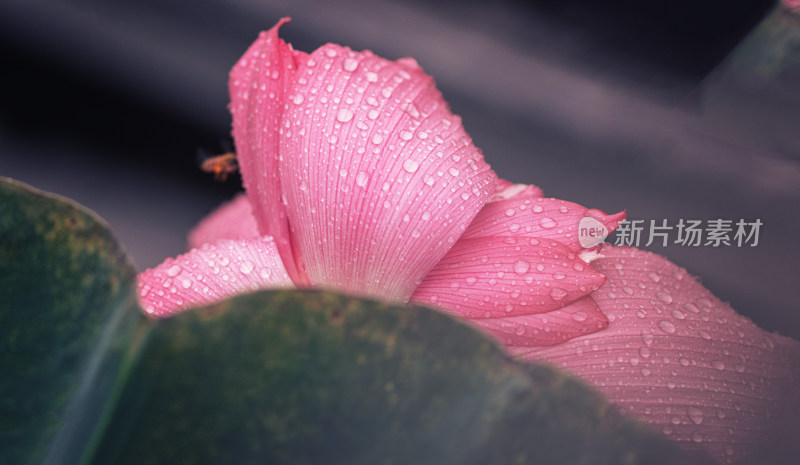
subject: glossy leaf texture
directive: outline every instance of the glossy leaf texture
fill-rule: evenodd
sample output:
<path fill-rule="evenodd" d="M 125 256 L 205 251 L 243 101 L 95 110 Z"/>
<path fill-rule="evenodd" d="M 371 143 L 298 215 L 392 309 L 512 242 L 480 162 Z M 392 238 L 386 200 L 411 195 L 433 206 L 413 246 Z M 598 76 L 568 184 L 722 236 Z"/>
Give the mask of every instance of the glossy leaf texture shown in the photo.
<path fill-rule="evenodd" d="M 687 464 L 711 463 L 704 457 L 687 454 L 666 438 L 618 414 L 600 394 L 553 368 L 514 361 L 489 339 L 455 319 L 424 307 L 401 307 L 319 291 L 271 291 L 240 296 L 210 307 L 190 311 L 156 322 L 138 366 L 132 373 L 95 458 L 95 464 L 362 464 L 406 463 L 465 464 L 508 463 L 562 464 L 566 463 Z"/>
<path fill-rule="evenodd" d="M 88 456 L 102 419 L 133 355 L 131 341 L 142 318 L 135 302 L 135 271 L 129 259 L 104 222 L 91 212 L 67 200 L 41 192 L 6 178 L 0 178 L 0 335 L 0 463 L 20 465 L 33 464 L 78 464 Z"/>

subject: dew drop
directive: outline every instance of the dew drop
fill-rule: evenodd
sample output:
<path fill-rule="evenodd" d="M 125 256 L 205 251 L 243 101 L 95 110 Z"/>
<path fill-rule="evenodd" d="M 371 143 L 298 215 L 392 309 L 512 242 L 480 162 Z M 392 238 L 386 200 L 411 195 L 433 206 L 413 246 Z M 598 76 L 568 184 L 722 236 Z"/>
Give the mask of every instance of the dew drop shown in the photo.
<path fill-rule="evenodd" d="M 530 266 L 529 262 L 528 262 L 524 260 L 518 260 L 514 265 L 514 272 L 520 275 L 524 274 L 529 271 Z"/>
<path fill-rule="evenodd" d="M 419 163 L 414 160 L 410 159 L 408 159 L 404 161 L 403 166 L 404 170 L 410 173 L 413 173 L 417 171 L 419 167 Z"/>
<path fill-rule="evenodd" d="M 240 272 L 244 274 L 248 274 L 252 272 L 255 267 L 255 263 L 249 260 L 242 263 L 239 268 Z"/>
<path fill-rule="evenodd" d="M 551 298 L 555 300 L 560 300 L 566 297 L 567 295 L 567 291 L 561 288 L 555 287 L 551 289 L 550 294 Z"/>
<path fill-rule="evenodd" d="M 588 317 L 588 316 L 585 312 L 579 311 L 580 312 L 573 313 L 571 316 L 572 319 L 577 322 L 581 322 L 585 321 Z"/>
<path fill-rule="evenodd" d="M 699 308 L 693 303 L 689 302 L 689 303 L 684 304 L 684 309 L 692 313 L 696 314 L 700 312 Z"/>
<path fill-rule="evenodd" d="M 166 271 L 167 275 L 171 277 L 175 277 L 176 276 L 181 272 L 182 268 L 179 264 L 175 264 Z"/>
<path fill-rule="evenodd" d="M 344 60 L 343 65 L 343 69 L 346 71 L 351 72 L 358 68 L 359 63 L 358 60 L 352 58 L 348 58 Z"/>
<path fill-rule="evenodd" d="M 366 185 L 369 179 L 369 175 L 365 172 L 362 171 L 357 173 L 356 180 L 356 184 L 361 187 L 367 186 Z"/>
<path fill-rule="evenodd" d="M 520 336 L 524 335 L 525 331 L 525 327 L 521 325 L 520 325 L 516 327 L 515 334 L 519 336 Z"/>
<path fill-rule="evenodd" d="M 699 408 L 690 406 L 687 410 L 689 417 L 693 423 L 700 425 L 703 421 L 704 417 L 703 411 Z"/>
<path fill-rule="evenodd" d="M 556 227 L 557 226 L 557 222 L 553 219 L 549 217 L 545 217 L 541 219 L 540 224 L 542 228 L 547 229 L 551 229 Z"/>
<path fill-rule="evenodd" d="M 686 318 L 686 314 L 683 312 L 679 310 L 676 309 L 671 312 L 671 315 L 675 318 L 679 320 L 683 320 Z"/>
<path fill-rule="evenodd" d="M 399 137 L 403 140 L 407 141 L 411 139 L 413 136 L 413 134 L 409 131 L 401 131 L 399 135 Z"/>
<path fill-rule="evenodd" d="M 725 369 L 725 365 L 723 361 L 718 360 L 714 360 L 711 362 L 711 366 L 715 369 L 719 371 L 723 371 Z"/>
<path fill-rule="evenodd" d="M 352 110 L 344 108 L 340 109 L 337 115 L 337 120 L 343 123 L 349 122 L 353 118 L 354 114 Z"/>
<path fill-rule="evenodd" d="M 657 273 L 650 271 L 652 272 L 648 272 L 647 275 L 650 280 L 654 282 L 659 282 L 661 278 Z"/>
<path fill-rule="evenodd" d="M 655 295 L 660 301 L 665 303 L 666 304 L 670 304 L 673 300 L 672 296 L 665 292 L 659 292 Z"/>
<path fill-rule="evenodd" d="M 650 333 L 643 330 L 641 334 L 641 337 L 645 345 L 650 345 L 654 342 L 654 338 L 653 334 Z"/>
<path fill-rule="evenodd" d="M 667 320 L 660 320 L 658 323 L 658 327 L 664 332 L 668 334 L 673 334 L 677 331 L 675 326 L 671 321 Z"/>
<path fill-rule="evenodd" d="M 477 280 L 477 278 L 475 277 L 467 277 L 466 280 L 465 280 L 468 285 L 472 285 L 476 284 Z"/>
<path fill-rule="evenodd" d="M 294 96 L 293 101 L 295 104 L 299 105 L 303 103 L 304 101 L 304 97 L 302 94 L 298 94 Z"/>

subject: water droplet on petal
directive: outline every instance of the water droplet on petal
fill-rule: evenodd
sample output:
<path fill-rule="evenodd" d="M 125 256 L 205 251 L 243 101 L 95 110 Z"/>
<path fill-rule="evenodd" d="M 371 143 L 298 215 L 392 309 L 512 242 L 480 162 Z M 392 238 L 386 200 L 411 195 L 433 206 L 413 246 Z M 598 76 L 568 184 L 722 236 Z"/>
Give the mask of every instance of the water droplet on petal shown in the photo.
<path fill-rule="evenodd" d="M 689 302 L 689 303 L 684 304 L 684 308 L 688 311 L 692 313 L 696 313 L 696 314 L 700 312 L 699 308 L 693 303 Z"/>
<path fill-rule="evenodd" d="M 661 301 L 667 304 L 670 304 L 673 300 L 672 296 L 665 292 L 657 292 L 656 297 Z"/>
<path fill-rule="evenodd" d="M 529 271 L 530 266 L 529 262 L 528 262 L 524 260 L 518 260 L 514 265 L 514 272 L 520 275 L 524 274 Z"/>
<path fill-rule="evenodd" d="M 555 300 L 560 300 L 566 297 L 567 295 L 567 291 L 561 288 L 555 287 L 551 289 L 550 294 L 551 298 Z"/>
<path fill-rule="evenodd" d="M 673 334 L 677 331 L 675 326 L 671 321 L 667 320 L 660 320 L 658 323 L 658 327 L 664 332 L 668 334 Z"/>
<path fill-rule="evenodd" d="M 340 109 L 337 115 L 337 120 L 343 123 L 348 122 L 352 119 L 354 115 L 353 111 L 349 109 L 343 108 L 344 109 Z"/>
<path fill-rule="evenodd" d="M 542 228 L 547 229 L 551 229 L 556 227 L 557 226 L 557 222 L 553 219 L 549 217 L 545 217 L 541 219 L 540 224 Z"/>
<path fill-rule="evenodd" d="M 166 270 L 167 275 L 171 277 L 174 277 L 178 275 L 182 269 L 181 265 L 176 264 Z"/>
<path fill-rule="evenodd" d="M 366 185 L 369 179 L 369 175 L 367 173 L 362 171 L 363 172 L 358 172 L 356 178 L 356 184 L 361 187 L 367 186 Z"/>
<path fill-rule="evenodd" d="M 255 267 L 255 263 L 249 260 L 244 262 L 240 265 L 240 271 L 244 274 L 249 274 Z"/>
<path fill-rule="evenodd" d="M 408 159 L 404 161 L 403 166 L 404 170 L 410 173 L 413 173 L 417 171 L 419 167 L 419 163 L 414 160 L 410 159 Z"/>
<path fill-rule="evenodd" d="M 358 66 L 359 64 L 358 60 L 352 58 L 348 58 L 344 60 L 343 65 L 343 69 L 346 71 L 351 72 L 355 70 Z"/>
<path fill-rule="evenodd" d="M 723 371 L 725 369 L 725 365 L 723 361 L 717 360 L 715 360 L 711 362 L 711 366 L 715 369 L 719 371 Z"/>
<path fill-rule="evenodd" d="M 588 315 L 584 312 L 580 311 L 575 313 L 574 312 L 571 316 L 571 317 L 574 321 L 581 322 L 585 321 L 588 317 Z"/>
<path fill-rule="evenodd" d="M 671 312 L 671 315 L 675 318 L 679 320 L 682 320 L 686 318 L 686 314 L 681 311 L 676 309 Z"/>
<path fill-rule="evenodd" d="M 704 416 L 703 411 L 699 408 L 690 406 L 687 410 L 689 416 L 692 422 L 699 425 L 703 422 Z"/>

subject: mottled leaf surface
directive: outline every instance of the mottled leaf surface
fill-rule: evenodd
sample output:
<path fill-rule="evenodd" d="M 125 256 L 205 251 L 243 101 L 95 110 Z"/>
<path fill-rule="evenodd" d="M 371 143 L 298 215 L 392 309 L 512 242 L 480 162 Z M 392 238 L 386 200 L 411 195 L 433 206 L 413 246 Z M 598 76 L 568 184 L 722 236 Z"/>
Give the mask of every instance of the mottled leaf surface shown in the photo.
<path fill-rule="evenodd" d="M 704 457 L 684 455 L 671 441 L 620 415 L 598 393 L 562 373 L 544 365 L 527 365 L 509 359 L 498 347 L 477 332 L 443 314 L 421 307 L 397 307 L 325 292 L 303 291 L 276 291 L 244 295 L 205 309 L 189 311 L 156 323 L 140 363 L 131 374 L 94 464 L 324 464 L 523 464 L 708 464 Z"/>
<path fill-rule="evenodd" d="M 102 423 L 102 418 L 131 354 L 129 342 L 140 317 L 135 305 L 134 290 L 135 270 L 121 247 L 103 222 L 91 212 L 69 201 L 37 191 L 12 180 L 0 177 L 0 368 L 0 463 L 20 465 L 39 463 L 56 464 L 77 464 L 84 457 Z"/>

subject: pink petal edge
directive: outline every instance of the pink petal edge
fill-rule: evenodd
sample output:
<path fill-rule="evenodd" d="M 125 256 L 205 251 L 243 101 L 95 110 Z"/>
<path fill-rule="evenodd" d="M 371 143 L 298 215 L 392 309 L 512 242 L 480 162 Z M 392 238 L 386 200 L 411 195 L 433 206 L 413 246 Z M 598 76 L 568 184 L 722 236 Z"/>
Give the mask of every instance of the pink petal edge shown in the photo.
<path fill-rule="evenodd" d="M 231 100 L 230 108 L 233 118 L 233 135 L 236 145 L 237 157 L 245 188 L 253 203 L 254 214 L 261 234 L 274 237 L 277 248 L 290 276 L 297 285 L 307 285 L 307 278 L 303 272 L 302 261 L 294 247 L 289 230 L 286 208 L 282 200 L 281 181 L 279 167 L 279 151 L 281 123 L 288 90 L 295 76 L 297 67 L 295 61 L 304 58 L 302 52 L 293 51 L 289 45 L 278 37 L 278 30 L 290 18 L 282 18 L 273 28 L 262 33 L 235 65 L 230 73 L 229 88 Z"/>
<path fill-rule="evenodd" d="M 658 255 L 629 248 L 607 247 L 592 265 L 609 278 L 606 284 L 592 296 L 610 321 L 606 329 L 550 347 L 512 348 L 512 352 L 527 360 L 545 360 L 560 366 L 597 386 L 614 402 L 688 448 L 704 448 L 722 463 L 756 463 L 763 447 L 773 433 L 777 418 L 800 384 L 800 345 L 797 341 L 764 331 L 715 297 L 682 269 Z"/>
<path fill-rule="evenodd" d="M 489 202 L 505 200 L 512 198 L 539 198 L 543 197 L 543 193 L 541 189 L 535 185 L 523 184 L 517 184 L 500 178 L 495 188 L 495 193 L 490 197 Z"/>
<path fill-rule="evenodd" d="M 168 258 L 161 265 L 138 274 L 139 303 L 146 314 L 153 317 L 167 317 L 188 308 L 211 304 L 235 295 L 266 288 L 279 288 L 292 287 L 292 283 L 282 263 L 274 240 L 270 237 L 266 236 L 254 239 L 231 240 L 223 239 L 203 245 L 175 258 Z"/>
<path fill-rule="evenodd" d="M 589 334 L 605 328 L 608 324 L 608 320 L 591 296 L 586 296 L 558 309 L 544 313 L 489 319 L 480 319 L 468 320 L 472 324 L 485 331 L 507 346 L 526 347 L 548 346 L 561 343 L 582 335 Z"/>
<path fill-rule="evenodd" d="M 572 308 L 568 306 L 599 288 L 605 280 L 604 275 L 596 272 L 565 246 L 555 241 L 524 238 L 496 237 L 461 239 L 425 278 L 412 297 L 412 303 L 430 306 L 467 320 L 486 329 L 504 343 L 528 346 L 553 344 L 573 337 L 602 329 L 607 322 L 603 314 L 587 301 Z"/>
<path fill-rule="evenodd" d="M 583 249 L 578 238 L 578 227 L 582 219 L 586 217 L 592 218 L 605 225 L 609 232 L 614 231 L 626 216 L 624 211 L 612 215 L 571 202 L 552 198 L 537 198 L 531 195 L 518 195 L 486 204 L 473 221 L 464 234 L 465 238 L 475 237 L 498 236 L 532 237 L 556 240 L 568 246 L 574 253 Z"/>
<path fill-rule="evenodd" d="M 425 278 L 413 295 L 412 302 L 436 307 L 468 319 L 501 318 L 548 312 L 562 307 L 598 289 L 605 281 L 605 277 L 595 271 L 574 253 L 556 241 L 523 238 L 495 237 L 461 239 Z"/>
<path fill-rule="evenodd" d="M 260 236 L 253 212 L 252 206 L 246 194 L 242 193 L 237 195 L 230 201 L 223 204 L 203 219 L 189 234 L 188 241 L 189 249 L 196 248 L 206 243 L 214 242 L 220 239 L 252 239 Z"/>

